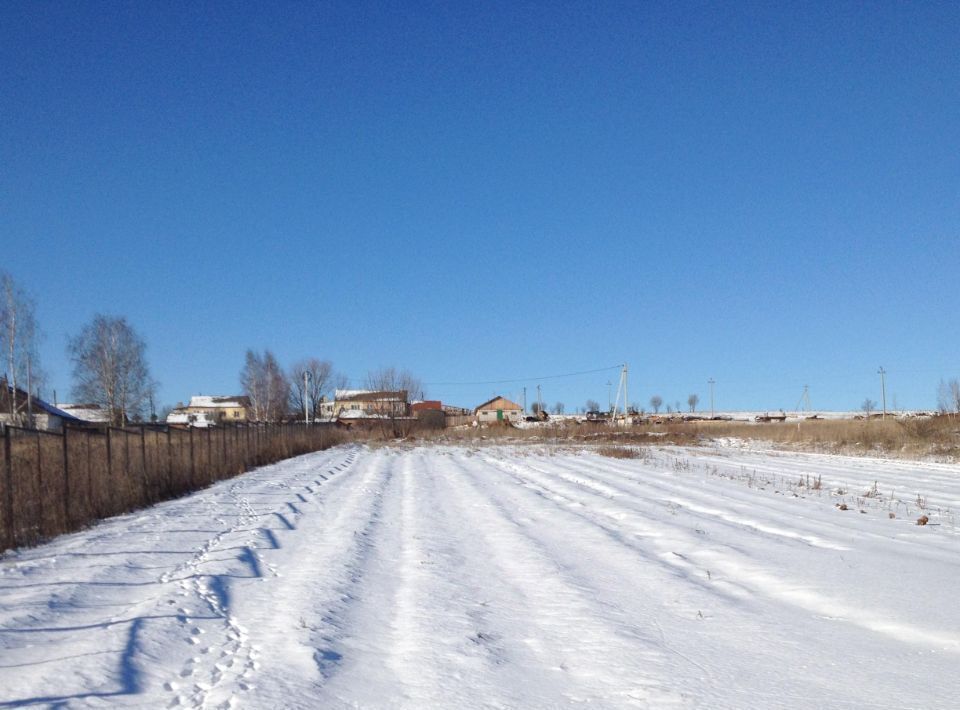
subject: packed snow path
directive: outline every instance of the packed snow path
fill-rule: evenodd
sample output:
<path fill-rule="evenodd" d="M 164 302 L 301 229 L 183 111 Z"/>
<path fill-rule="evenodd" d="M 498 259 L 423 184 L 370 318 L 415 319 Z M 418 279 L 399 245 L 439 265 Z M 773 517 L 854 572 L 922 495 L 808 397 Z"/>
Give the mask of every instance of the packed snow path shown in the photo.
<path fill-rule="evenodd" d="M 196 494 L 0 559 L 0 707 L 513 708 L 597 707 L 808 708 L 955 707 L 960 700 L 960 537 L 953 512 L 960 510 L 960 472 L 956 466 L 743 451 L 728 448 L 658 449 L 638 459 L 613 459 L 582 451 L 524 447 L 377 449 L 341 448 L 269 466 Z M 925 513 L 930 525 L 914 524 Z"/>

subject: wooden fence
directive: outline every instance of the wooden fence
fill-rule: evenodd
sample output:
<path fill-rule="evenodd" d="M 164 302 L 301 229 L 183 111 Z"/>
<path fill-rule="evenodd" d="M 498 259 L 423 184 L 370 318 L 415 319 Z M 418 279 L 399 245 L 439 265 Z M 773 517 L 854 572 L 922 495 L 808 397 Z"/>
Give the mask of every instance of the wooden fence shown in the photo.
<path fill-rule="evenodd" d="M 65 429 L 61 434 L 4 426 L 0 459 L 0 551 L 15 547 L 34 545 L 55 536 L 85 527 L 94 521 L 174 498 L 262 465 L 331 446 L 341 441 L 341 433 L 322 425 L 285 424 L 281 425 L 244 425 L 186 430 L 150 426 L 100 429 Z"/>

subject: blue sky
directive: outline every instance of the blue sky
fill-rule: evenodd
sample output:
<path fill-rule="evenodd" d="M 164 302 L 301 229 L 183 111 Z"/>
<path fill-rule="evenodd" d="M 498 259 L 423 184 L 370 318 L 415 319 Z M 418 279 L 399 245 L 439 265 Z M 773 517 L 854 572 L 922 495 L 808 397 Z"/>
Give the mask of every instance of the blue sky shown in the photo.
<path fill-rule="evenodd" d="M 866 396 L 880 401 L 879 365 L 888 369 L 888 404 L 932 408 L 939 379 L 960 376 L 957 270 L 960 248 L 960 8 L 954 3 L 455 3 L 21 3 L 0 4 L 0 242 L 3 267 L 35 296 L 45 337 L 42 360 L 61 401 L 71 386 L 65 342 L 98 312 L 125 315 L 144 337 L 162 403 L 174 403 L 196 393 L 234 393 L 246 348 L 271 348 L 284 364 L 305 356 L 325 357 L 357 381 L 379 366 L 408 367 L 429 384 L 519 380 L 495 385 L 427 385 L 428 395 L 471 407 L 496 392 L 514 396 L 535 377 L 630 363 L 630 399 L 645 405 L 653 393 L 672 403 L 696 391 L 705 403 L 713 376 L 718 409 L 792 409 L 807 384 L 816 409 L 857 408 Z M 589 397 L 605 403 L 611 372 L 542 381 L 545 400 L 577 408 Z"/>

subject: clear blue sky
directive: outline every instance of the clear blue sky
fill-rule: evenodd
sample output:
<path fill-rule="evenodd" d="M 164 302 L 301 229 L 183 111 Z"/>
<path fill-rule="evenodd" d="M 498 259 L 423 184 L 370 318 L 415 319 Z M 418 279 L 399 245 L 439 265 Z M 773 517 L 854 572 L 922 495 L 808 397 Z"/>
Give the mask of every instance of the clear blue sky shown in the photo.
<path fill-rule="evenodd" d="M 284 364 L 309 354 L 326 358 L 357 381 L 381 365 L 408 367 L 428 383 L 529 378 L 630 363 L 632 401 L 708 399 L 707 378 L 715 377 L 718 409 L 793 408 L 807 383 L 816 409 L 857 408 L 866 396 L 880 401 L 879 365 L 888 369 L 888 398 L 902 407 L 933 407 L 938 379 L 960 376 L 960 6 L 955 3 L 525 3 L 496 3 L 70 3 L 0 4 L 0 241 L 3 267 L 35 295 L 44 332 L 43 363 L 62 401 L 71 384 L 65 341 L 97 312 L 125 315 L 144 337 L 162 403 L 174 403 L 196 393 L 235 393 L 245 349 L 270 347 Z M 544 399 L 573 408 L 591 397 L 605 403 L 609 372 L 544 382 Z M 524 382 L 495 385 L 429 385 L 428 395 L 471 407 L 496 392 L 517 396 Z"/>

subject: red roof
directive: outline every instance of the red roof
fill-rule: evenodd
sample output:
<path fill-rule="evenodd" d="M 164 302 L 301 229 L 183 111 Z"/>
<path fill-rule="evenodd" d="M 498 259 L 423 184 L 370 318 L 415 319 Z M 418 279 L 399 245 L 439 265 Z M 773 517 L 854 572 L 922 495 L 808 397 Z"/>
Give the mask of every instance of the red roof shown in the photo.
<path fill-rule="evenodd" d="M 429 400 L 425 401 L 417 402 L 411 405 L 411 410 L 414 412 L 428 410 L 442 410 L 442 403 L 438 400 Z"/>

